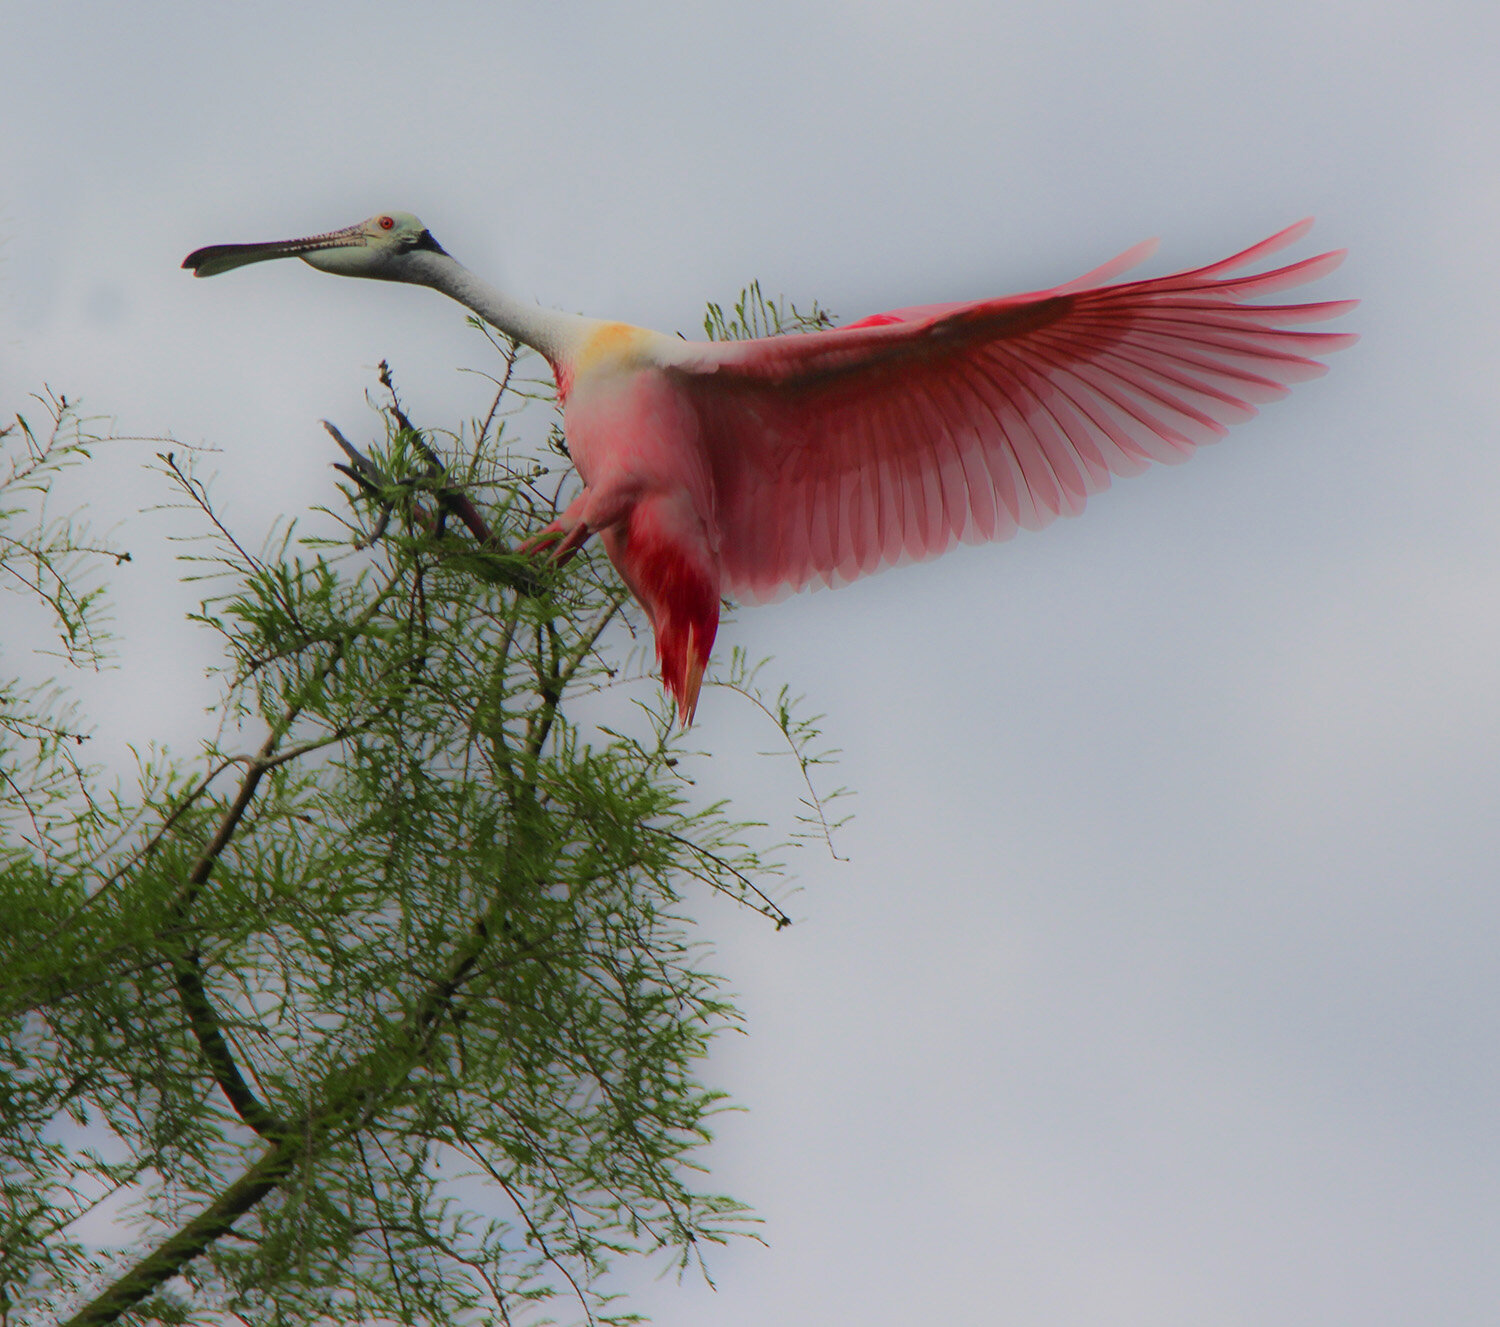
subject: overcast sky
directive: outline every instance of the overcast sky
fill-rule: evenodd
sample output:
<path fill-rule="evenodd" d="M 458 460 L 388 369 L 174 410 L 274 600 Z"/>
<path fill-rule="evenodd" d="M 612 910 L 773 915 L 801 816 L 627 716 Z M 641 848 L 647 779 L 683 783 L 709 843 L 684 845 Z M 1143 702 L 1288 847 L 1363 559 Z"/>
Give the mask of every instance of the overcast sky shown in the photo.
<path fill-rule="evenodd" d="M 749 279 L 845 315 L 1055 285 L 1156 234 L 1151 274 L 1222 257 L 1311 212 L 1319 225 L 1291 258 L 1347 245 L 1351 258 L 1313 297 L 1364 299 L 1332 369 L 1186 465 L 1123 482 L 1050 530 L 741 614 L 721 632 L 808 696 L 859 798 L 836 860 L 804 853 L 790 931 L 705 908 L 750 1034 L 725 1043 L 712 1071 L 750 1109 L 725 1121 L 712 1179 L 758 1207 L 767 1241 L 716 1258 L 717 1290 L 648 1281 L 641 1303 L 668 1327 L 1033 1323 L 1059 1327 L 1298 1327 L 1492 1324 L 1500 1295 L 1500 685 L 1497 312 L 1500 308 L 1500 8 L 1482 3 L 972 3 L 117 5 L 0 1 L 0 417 L 48 382 L 132 431 L 213 446 L 222 510 L 246 539 L 332 491 L 322 416 L 367 433 L 372 365 L 388 356 L 420 421 L 456 422 L 483 398 L 484 347 L 456 307 L 428 291 L 332 279 L 290 262 L 193 282 L 177 265 L 192 247 L 328 230 L 386 208 L 412 210 L 474 271 L 548 305 L 686 332 Z M 209 642 L 173 626 L 193 596 L 175 587 L 160 485 L 133 476 L 141 447 L 107 458 L 94 481 L 95 516 L 137 555 L 120 574 L 122 670 L 86 685 L 104 757 L 164 734 L 187 752 L 203 727 Z M 699 709 L 706 785 L 783 819 L 796 808 L 785 773 L 741 758 L 768 740 L 734 697 L 710 690 Z"/>

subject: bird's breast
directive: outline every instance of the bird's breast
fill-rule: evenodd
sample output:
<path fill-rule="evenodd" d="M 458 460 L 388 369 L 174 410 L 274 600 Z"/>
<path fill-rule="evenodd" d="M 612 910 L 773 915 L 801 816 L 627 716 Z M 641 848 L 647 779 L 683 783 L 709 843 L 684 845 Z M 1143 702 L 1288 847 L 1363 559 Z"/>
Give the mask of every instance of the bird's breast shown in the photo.
<path fill-rule="evenodd" d="M 564 422 L 570 453 L 581 478 L 592 488 L 620 486 L 638 492 L 676 490 L 686 492 L 705 514 L 712 506 L 711 484 L 702 446 L 698 416 L 676 381 L 650 360 L 632 366 L 617 358 L 588 372 L 580 366 L 565 408 Z"/>

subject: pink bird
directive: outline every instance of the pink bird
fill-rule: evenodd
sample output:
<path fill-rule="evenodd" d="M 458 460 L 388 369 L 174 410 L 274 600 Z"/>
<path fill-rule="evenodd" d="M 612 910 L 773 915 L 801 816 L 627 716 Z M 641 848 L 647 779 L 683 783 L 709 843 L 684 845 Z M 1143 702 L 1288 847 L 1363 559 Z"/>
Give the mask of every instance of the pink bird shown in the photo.
<path fill-rule="evenodd" d="M 264 259 L 296 256 L 324 272 L 430 285 L 548 358 L 556 377 L 568 446 L 583 487 L 561 516 L 529 544 L 561 563 L 594 533 L 652 622 L 661 672 L 684 726 L 691 722 L 718 624 L 721 595 L 759 602 L 814 584 L 838 585 L 904 560 L 934 557 L 961 541 L 999 540 L 1082 510 L 1087 496 L 1155 461 L 1178 462 L 1302 380 L 1327 371 L 1314 357 L 1352 344 L 1354 335 L 1292 329 L 1346 313 L 1357 301 L 1266 305 L 1244 302 L 1317 279 L 1339 265 L 1342 250 L 1259 273 L 1231 275 L 1298 240 L 1312 224 L 1305 220 L 1219 263 L 1163 277 L 1106 285 L 1155 248 L 1145 243 L 1065 286 L 1003 298 L 903 309 L 811 334 L 734 342 L 691 342 L 627 324 L 579 317 L 519 302 L 486 285 L 445 252 L 416 217 L 389 212 L 345 229 L 297 240 L 199 248 L 183 264 L 201 278 Z"/>

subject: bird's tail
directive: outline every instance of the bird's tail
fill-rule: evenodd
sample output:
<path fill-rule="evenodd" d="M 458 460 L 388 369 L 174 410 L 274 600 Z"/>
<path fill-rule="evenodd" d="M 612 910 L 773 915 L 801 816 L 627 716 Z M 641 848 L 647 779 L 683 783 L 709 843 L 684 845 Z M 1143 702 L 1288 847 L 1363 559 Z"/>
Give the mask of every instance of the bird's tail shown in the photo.
<path fill-rule="evenodd" d="M 617 528 L 606 533 L 608 551 L 637 599 L 642 603 L 652 621 L 663 684 L 676 701 L 679 720 L 684 727 L 692 723 L 705 670 L 717 630 L 720 605 L 720 577 L 702 521 L 683 495 L 645 498 L 635 506 L 621 531 Z"/>

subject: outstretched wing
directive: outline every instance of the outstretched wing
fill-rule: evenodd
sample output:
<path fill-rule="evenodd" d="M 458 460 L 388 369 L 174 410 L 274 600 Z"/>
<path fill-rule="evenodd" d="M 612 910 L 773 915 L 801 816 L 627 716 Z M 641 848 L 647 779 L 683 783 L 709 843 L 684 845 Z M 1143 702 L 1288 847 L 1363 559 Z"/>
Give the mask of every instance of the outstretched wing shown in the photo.
<path fill-rule="evenodd" d="M 695 346 L 670 369 L 697 412 L 717 491 L 721 565 L 728 593 L 763 600 L 813 583 L 840 584 L 898 562 L 935 556 L 957 543 L 1000 539 L 1081 510 L 1088 495 L 1154 461 L 1179 462 L 1297 382 L 1327 371 L 1312 357 L 1348 346 L 1354 335 L 1291 329 L 1346 313 L 1357 301 L 1258 306 L 1243 301 L 1312 281 L 1338 266 L 1341 250 L 1256 275 L 1225 276 L 1301 238 L 1310 219 L 1214 265 L 1145 281 L 1099 286 L 1149 249 L 1146 245 L 1063 287 L 1000 299 L 898 310 L 824 333 Z"/>

